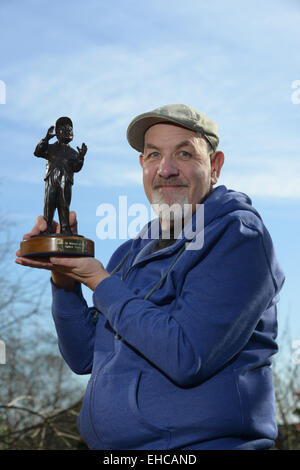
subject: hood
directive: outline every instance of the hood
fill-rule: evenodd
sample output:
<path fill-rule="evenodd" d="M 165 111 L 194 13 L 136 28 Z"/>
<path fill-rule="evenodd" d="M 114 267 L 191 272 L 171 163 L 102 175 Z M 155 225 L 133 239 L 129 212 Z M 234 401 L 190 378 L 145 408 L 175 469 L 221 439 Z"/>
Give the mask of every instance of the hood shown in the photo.
<path fill-rule="evenodd" d="M 244 193 L 228 189 L 225 185 L 221 185 L 214 189 L 207 199 L 203 202 L 204 208 L 204 225 L 206 226 L 215 219 L 236 211 L 246 211 L 250 212 L 254 214 L 261 219 L 259 214 L 256 209 L 252 206 L 252 202 L 249 196 Z"/>
<path fill-rule="evenodd" d="M 190 240 L 196 236 L 206 226 L 216 219 L 236 211 L 247 211 L 253 214 L 260 219 L 261 219 L 260 215 L 252 205 L 252 201 L 247 194 L 228 189 L 225 185 L 220 185 L 214 189 L 204 202 L 200 204 L 198 209 L 184 228 L 184 230 L 178 238 L 182 240 Z M 135 238 L 138 241 L 144 240 L 143 246 L 149 239 L 158 238 L 161 233 L 161 229 L 159 219 L 157 218 L 147 223 Z"/>

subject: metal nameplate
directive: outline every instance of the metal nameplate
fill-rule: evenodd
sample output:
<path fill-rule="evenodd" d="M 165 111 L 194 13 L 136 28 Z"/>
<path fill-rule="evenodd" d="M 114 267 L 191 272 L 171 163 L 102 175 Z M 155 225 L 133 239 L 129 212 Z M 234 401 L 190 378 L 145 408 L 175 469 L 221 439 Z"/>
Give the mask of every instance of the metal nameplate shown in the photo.
<path fill-rule="evenodd" d="M 81 240 L 77 239 L 73 240 L 69 239 L 60 239 L 62 240 L 57 240 L 56 245 L 57 250 L 60 251 L 64 252 L 81 253 L 87 253 L 87 241 L 85 240 Z"/>

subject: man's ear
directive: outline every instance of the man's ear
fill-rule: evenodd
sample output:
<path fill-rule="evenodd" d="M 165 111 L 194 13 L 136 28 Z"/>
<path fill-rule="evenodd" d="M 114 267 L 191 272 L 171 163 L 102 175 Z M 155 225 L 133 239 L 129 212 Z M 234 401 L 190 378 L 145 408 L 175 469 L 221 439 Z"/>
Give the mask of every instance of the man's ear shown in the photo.
<path fill-rule="evenodd" d="M 140 154 L 139 157 L 139 161 L 142 168 L 143 166 L 143 154 Z"/>
<path fill-rule="evenodd" d="M 216 184 L 220 175 L 222 166 L 223 166 L 225 157 L 224 158 L 224 153 L 221 151 L 217 151 L 214 156 L 214 158 L 212 162 L 212 166 L 211 183 L 212 185 Z"/>

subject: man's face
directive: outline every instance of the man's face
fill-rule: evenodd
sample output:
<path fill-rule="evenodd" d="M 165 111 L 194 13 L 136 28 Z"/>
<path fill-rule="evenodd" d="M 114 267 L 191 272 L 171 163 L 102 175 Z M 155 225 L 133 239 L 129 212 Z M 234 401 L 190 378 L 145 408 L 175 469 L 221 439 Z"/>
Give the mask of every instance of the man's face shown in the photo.
<path fill-rule="evenodd" d="M 65 125 L 60 125 L 56 130 L 56 135 L 59 141 L 65 143 L 69 143 L 73 138 L 73 130 L 72 126 L 68 124 L 63 124 Z"/>
<path fill-rule="evenodd" d="M 212 185 L 216 183 L 224 160 L 223 152 L 216 152 L 214 160 L 216 169 L 212 168 L 206 141 L 196 133 L 188 129 L 169 123 L 161 123 L 153 126 L 145 133 L 144 146 L 144 153 L 140 157 L 140 163 L 143 169 L 143 182 L 146 195 L 151 204 L 166 204 L 170 206 L 174 204 L 191 204 L 193 214 L 196 209 L 196 204 L 200 204 L 209 193 Z"/>

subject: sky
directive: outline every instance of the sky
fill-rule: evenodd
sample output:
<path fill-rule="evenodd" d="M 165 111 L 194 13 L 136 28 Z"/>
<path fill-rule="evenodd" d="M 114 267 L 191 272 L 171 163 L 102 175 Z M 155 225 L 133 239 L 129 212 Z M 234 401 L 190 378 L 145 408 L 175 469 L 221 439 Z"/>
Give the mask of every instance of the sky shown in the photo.
<path fill-rule="evenodd" d="M 106 266 L 111 254 L 125 239 L 101 240 L 97 237 L 97 207 L 104 203 L 118 205 L 120 196 L 127 196 L 129 205 L 135 203 L 146 204 L 137 152 L 130 147 L 126 139 L 126 127 L 136 115 L 168 103 L 185 103 L 203 112 L 219 124 L 220 148 L 225 153 L 225 162 L 218 184 L 249 194 L 255 208 L 259 211 L 272 237 L 277 255 L 286 277 L 278 308 L 280 325 L 289 319 L 294 340 L 300 339 L 300 322 L 298 304 L 300 252 L 298 245 L 300 226 L 300 134 L 299 71 L 300 3 L 296 0 L 271 0 L 244 2 L 237 0 L 184 0 L 142 0 L 87 1 L 0 0 L 0 159 L 0 210 L 8 215 L 15 225 L 12 233 L 17 249 L 23 235 L 31 229 L 37 216 L 43 213 L 45 161 L 32 156 L 35 146 L 60 116 L 70 116 L 74 125 L 74 139 L 71 145 L 75 148 L 85 142 L 88 148 L 83 169 L 75 175 L 71 208 L 76 211 L 79 222 L 79 233 L 95 241 L 96 255 Z M 12 276 L 17 275 L 24 267 L 12 265 Z M 49 273 L 38 271 L 32 275 L 46 277 Z M 86 289 L 85 294 L 90 304 L 91 295 Z"/>

